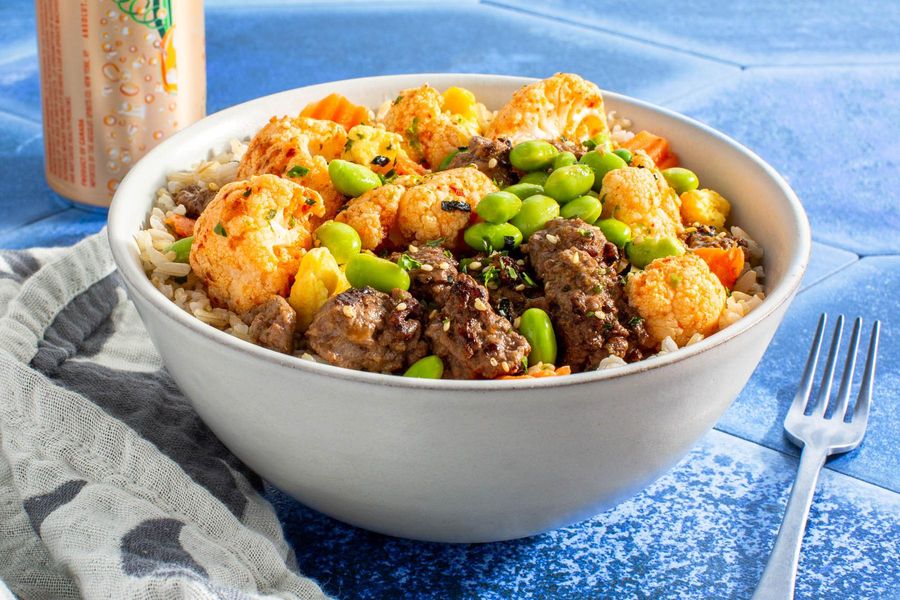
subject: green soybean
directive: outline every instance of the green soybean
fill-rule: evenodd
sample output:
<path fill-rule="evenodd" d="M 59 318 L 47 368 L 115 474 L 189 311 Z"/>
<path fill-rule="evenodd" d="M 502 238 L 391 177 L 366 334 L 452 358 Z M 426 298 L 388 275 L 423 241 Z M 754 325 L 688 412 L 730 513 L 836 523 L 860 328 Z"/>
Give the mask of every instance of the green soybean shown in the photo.
<path fill-rule="evenodd" d="M 626 252 L 631 263 L 635 266 L 642 269 L 649 265 L 653 260 L 670 256 L 679 256 L 685 254 L 685 249 L 676 239 L 669 237 L 662 237 L 660 238 L 645 238 L 636 242 L 632 242 L 626 245 Z"/>
<path fill-rule="evenodd" d="M 680 167 L 673 167 L 661 171 L 668 184 L 680 195 L 684 192 L 694 190 L 699 187 L 699 180 L 695 173 L 688 169 Z"/>
<path fill-rule="evenodd" d="M 502 250 L 511 250 L 519 246 L 523 239 L 523 234 L 518 228 L 508 223 L 496 224 L 483 222 L 474 224 L 464 231 L 463 239 L 472 248 L 477 251 Z"/>
<path fill-rule="evenodd" d="M 626 161 L 616 154 L 609 152 L 592 151 L 587 153 L 581 158 L 580 163 L 589 166 L 594 172 L 595 177 L 593 188 L 595 191 L 599 191 L 602 184 L 603 177 L 610 171 L 628 166 Z"/>
<path fill-rule="evenodd" d="M 394 262 L 366 253 L 360 253 L 350 259 L 345 268 L 345 274 L 350 284 L 357 289 L 368 286 L 389 294 L 393 289 L 409 290 L 410 280 L 408 272 Z"/>
<path fill-rule="evenodd" d="M 624 148 L 619 148 L 612 152 L 621 158 L 628 164 L 630 164 L 633 157 L 632 152 Z"/>
<path fill-rule="evenodd" d="M 545 169 L 550 167 L 555 157 L 559 153 L 558 149 L 548 142 L 541 140 L 529 140 L 518 144 L 513 147 L 510 152 L 509 157 L 510 162 L 515 168 L 526 172 Z"/>
<path fill-rule="evenodd" d="M 591 224 L 595 222 L 599 217 L 602 211 L 602 205 L 598 198 L 585 195 L 574 199 L 562 206 L 560 215 L 565 218 L 579 218 L 585 222 Z"/>
<path fill-rule="evenodd" d="M 336 159 L 329 162 L 328 171 L 331 180 L 337 191 L 346 196 L 356 197 L 381 185 L 381 181 L 377 174 L 368 168 L 345 160 Z"/>
<path fill-rule="evenodd" d="M 541 186 L 546 182 L 549 176 L 548 172 L 540 171 L 536 171 L 525 174 L 520 180 L 519 183 L 531 184 L 535 184 Z"/>
<path fill-rule="evenodd" d="M 490 193 L 484 196 L 476 207 L 477 214 L 485 220 L 491 223 L 504 223 L 516 215 L 519 211 L 521 207 L 522 201 L 518 196 L 508 191 L 499 191 Z"/>
<path fill-rule="evenodd" d="M 584 194 L 592 188 L 595 178 L 593 170 L 588 165 L 575 164 L 552 171 L 544 185 L 544 193 L 559 202 L 564 203 Z"/>
<path fill-rule="evenodd" d="M 625 223 L 613 218 L 600 220 L 596 223 L 608 241 L 623 249 L 632 238 L 632 233 L 630 227 Z"/>
<path fill-rule="evenodd" d="M 443 361 L 437 355 L 430 355 L 419 360 L 414 363 L 404 372 L 403 376 L 406 377 L 432 379 L 439 379 L 443 376 L 444 366 Z"/>
<path fill-rule="evenodd" d="M 518 329 L 530 344 L 529 363 L 533 365 L 539 362 L 555 364 L 557 353 L 557 341 L 551 320 L 546 312 L 538 308 L 530 308 L 521 315 Z"/>
<path fill-rule="evenodd" d="M 544 195 L 534 195 L 523 200 L 521 208 L 519 212 L 514 218 L 510 220 L 510 223 L 519 229 L 526 240 L 535 232 L 541 229 L 549 221 L 559 216 L 560 212 L 560 206 L 554 199 Z"/>
<path fill-rule="evenodd" d="M 552 164 L 552 169 L 555 170 L 567 166 L 573 165 L 577 163 L 577 159 L 575 155 L 571 152 L 565 151 L 567 152 L 561 152 L 554 157 Z"/>
<path fill-rule="evenodd" d="M 543 187 L 535 183 L 527 183 L 521 182 L 504 188 L 504 191 L 514 194 L 523 200 L 530 196 L 538 194 L 543 194 Z"/>
<path fill-rule="evenodd" d="M 166 251 L 169 252 L 175 252 L 175 262 L 185 263 L 189 262 L 190 251 L 194 240 L 194 236 L 190 236 L 178 240 L 169 246 Z"/>
<path fill-rule="evenodd" d="M 344 223 L 333 221 L 326 221 L 315 230 L 315 236 L 323 247 L 327 248 L 339 264 L 346 264 L 350 259 L 359 254 L 362 246 L 360 236 L 354 228 Z"/>

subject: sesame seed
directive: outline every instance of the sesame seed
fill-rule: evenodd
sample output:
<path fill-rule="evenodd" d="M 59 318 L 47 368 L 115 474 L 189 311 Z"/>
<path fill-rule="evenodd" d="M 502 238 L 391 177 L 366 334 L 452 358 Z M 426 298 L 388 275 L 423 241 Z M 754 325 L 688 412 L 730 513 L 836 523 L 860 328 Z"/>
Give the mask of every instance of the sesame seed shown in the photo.
<path fill-rule="evenodd" d="M 481 299 L 477 297 L 474 301 L 474 306 L 477 310 L 481 311 L 485 311 L 488 309 L 488 305 Z"/>
<path fill-rule="evenodd" d="M 490 362 L 491 365 L 495 367 L 499 364 L 495 357 L 491 357 L 489 362 Z"/>
<path fill-rule="evenodd" d="M 524 266 L 525 264 L 525 260 L 523 259 L 518 259 L 516 262 L 516 264 L 520 266 Z"/>
<path fill-rule="evenodd" d="M 559 237 L 553 234 L 547 234 L 546 237 L 547 241 L 548 241 L 552 244 L 557 244 L 559 241 Z"/>
<path fill-rule="evenodd" d="M 219 189 L 219 185 L 217 183 L 213 182 L 209 182 L 207 186 L 209 190 L 213 191 L 217 191 Z"/>
<path fill-rule="evenodd" d="M 445 332 L 449 331 L 450 325 L 450 319 L 444 319 L 442 328 L 444 332 Z"/>
<path fill-rule="evenodd" d="M 440 269 L 445 270 L 449 268 L 449 263 L 445 261 L 442 261 L 438 266 Z"/>
<path fill-rule="evenodd" d="M 436 309 L 433 309 L 430 313 L 428 318 L 430 319 L 434 319 L 437 316 L 438 312 Z"/>
<path fill-rule="evenodd" d="M 514 320 L 513 325 L 517 330 L 519 327 L 521 322 L 521 318 L 519 317 L 518 317 Z"/>
<path fill-rule="evenodd" d="M 526 286 L 523 284 L 519 284 L 515 288 L 514 287 L 515 291 L 522 291 L 524 290 Z"/>
<path fill-rule="evenodd" d="M 419 251 L 418 247 L 412 244 L 410 244 L 408 248 L 410 252 L 415 253 Z"/>
<path fill-rule="evenodd" d="M 348 318 L 352 318 L 355 317 L 356 313 L 354 308 L 353 307 L 349 305 L 345 305 L 342 309 L 343 314 Z"/>
<path fill-rule="evenodd" d="M 505 372 L 509 372 L 510 370 L 510 366 L 508 362 L 504 361 L 500 363 L 500 365 L 501 369 Z"/>
<path fill-rule="evenodd" d="M 495 158 L 491 158 L 488 163 L 488 168 L 492 169 L 496 167 L 498 163 L 497 159 Z"/>
<path fill-rule="evenodd" d="M 432 272 L 434 267 L 431 264 L 425 263 L 421 265 L 421 270 L 427 272 Z"/>
<path fill-rule="evenodd" d="M 579 264 L 580 262 L 580 256 L 577 252 L 572 254 L 571 262 L 574 264 Z"/>
<path fill-rule="evenodd" d="M 407 303 L 403 302 L 401 302 L 396 305 L 395 310 L 398 311 L 402 311 L 407 309 Z"/>
<path fill-rule="evenodd" d="M 471 270 L 476 271 L 481 269 L 483 264 L 479 261 L 472 261 L 474 262 L 469 263 L 468 267 L 470 271 Z"/>

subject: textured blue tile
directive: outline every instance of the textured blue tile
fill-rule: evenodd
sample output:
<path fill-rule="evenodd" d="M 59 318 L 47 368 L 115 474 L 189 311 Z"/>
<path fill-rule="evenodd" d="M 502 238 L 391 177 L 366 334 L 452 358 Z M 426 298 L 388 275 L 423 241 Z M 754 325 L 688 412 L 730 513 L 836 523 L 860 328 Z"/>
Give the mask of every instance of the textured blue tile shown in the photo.
<path fill-rule="evenodd" d="M 0 63 L 17 58 L 23 54 L 32 51 L 36 44 L 36 31 L 34 15 L 34 2 L 27 0 L 4 0 L 0 5 L 0 21 L 3 25 L 2 34 L 0 34 Z"/>
<path fill-rule="evenodd" d="M 839 64 L 900 60 L 900 44 L 897 33 L 900 29 L 900 4 L 888 1 L 854 3 L 851 9 L 841 0 L 829 0 L 817 2 L 787 2 L 780 0 L 748 1 L 723 4 L 717 0 L 694 0 L 675 4 L 661 0 L 651 0 L 638 3 L 618 2 L 599 3 L 593 0 L 487 0 L 491 3 L 511 6 L 585 24 L 605 30 L 743 64 Z"/>
<path fill-rule="evenodd" d="M 863 343 L 867 344 L 869 328 L 875 318 L 883 322 L 874 397 L 867 434 L 860 448 L 830 461 L 827 467 L 900 492 L 900 454 L 897 449 L 900 438 L 900 321 L 896 291 L 900 285 L 900 257 L 867 257 L 798 295 L 754 375 L 736 402 L 719 421 L 717 428 L 776 449 L 795 454 L 798 450 L 783 436 L 782 423 L 796 390 L 819 314 L 825 311 L 834 318 L 841 313 L 848 317 L 862 316 L 867 322 Z M 856 379 L 860 379 L 861 360 Z M 846 347 L 849 334 L 843 339 Z"/>
<path fill-rule="evenodd" d="M 40 90 L 37 54 L 30 52 L 14 60 L 0 62 L 0 107 L 4 112 L 27 118 L 36 122 L 41 121 Z"/>
<path fill-rule="evenodd" d="M 800 287 L 801 292 L 857 261 L 858 256 L 850 252 L 819 243 L 813 241 L 810 261 Z"/>
<path fill-rule="evenodd" d="M 834 69 L 812 71 L 789 69 L 752 69 L 726 84 L 674 101 L 674 107 L 729 134 L 758 153 L 788 178 L 800 197 L 809 215 L 814 239 L 864 255 L 900 253 L 900 211 L 897 207 L 897 191 L 900 187 L 900 149 L 893 124 L 900 122 L 900 67 L 882 68 Z"/>
<path fill-rule="evenodd" d="M 684 93 L 702 84 L 736 73 L 736 69 L 676 54 L 585 29 L 496 8 L 468 4 L 421 7 L 408 4 L 353 4 L 339 8 L 320 5 L 209 9 L 207 19 L 207 50 L 210 111 L 273 92 L 317 82 L 372 75 L 419 72 L 477 72 L 540 76 L 548 76 L 557 71 L 575 71 L 597 82 L 600 86 L 658 102 Z"/>
<path fill-rule="evenodd" d="M 276 490 L 268 491 L 297 555 L 301 571 L 319 581 L 327 591 L 341 598 L 748 598 L 762 570 L 780 521 L 797 460 L 716 431 L 707 435 L 675 469 L 644 492 L 612 510 L 580 524 L 524 540 L 482 545 L 445 545 L 388 538 L 336 522 L 297 503 Z M 833 472 L 825 472 L 813 507 L 799 571 L 797 598 L 884 598 L 900 586 L 900 496 Z"/>
<path fill-rule="evenodd" d="M 66 246 L 74 244 L 83 238 L 100 230 L 106 223 L 106 211 L 84 210 L 77 208 L 68 208 L 51 216 L 24 226 L 5 231 L 0 231 L 0 249 L 20 249 L 34 247 Z"/>

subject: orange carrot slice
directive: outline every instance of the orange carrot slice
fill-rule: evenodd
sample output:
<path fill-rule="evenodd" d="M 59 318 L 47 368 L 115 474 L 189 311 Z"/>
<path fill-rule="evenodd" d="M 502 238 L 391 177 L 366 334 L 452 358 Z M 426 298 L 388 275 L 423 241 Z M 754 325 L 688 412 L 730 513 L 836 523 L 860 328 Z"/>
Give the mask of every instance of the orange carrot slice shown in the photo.
<path fill-rule="evenodd" d="M 698 248 L 693 251 L 706 262 L 709 267 L 711 272 L 715 274 L 726 288 L 732 289 L 744 266 L 744 254 L 740 247 L 727 248 L 729 249 L 715 248 Z"/>
<path fill-rule="evenodd" d="M 669 143 L 667 139 L 650 133 L 646 131 L 640 131 L 631 139 L 621 144 L 621 146 L 631 151 L 642 150 L 647 153 L 659 169 L 664 169 L 677 166 L 679 163 L 677 155 L 672 152 Z"/>
<path fill-rule="evenodd" d="M 179 239 L 193 235 L 196 220 L 182 215 L 178 215 L 173 213 L 168 216 L 165 220 L 165 224 L 172 228 L 175 235 Z"/>
<path fill-rule="evenodd" d="M 338 123 L 348 130 L 354 126 L 372 119 L 372 115 L 368 108 L 351 103 L 346 97 L 336 93 L 332 93 L 318 101 L 307 105 L 301 112 L 299 116 L 323 120 L 328 120 Z"/>

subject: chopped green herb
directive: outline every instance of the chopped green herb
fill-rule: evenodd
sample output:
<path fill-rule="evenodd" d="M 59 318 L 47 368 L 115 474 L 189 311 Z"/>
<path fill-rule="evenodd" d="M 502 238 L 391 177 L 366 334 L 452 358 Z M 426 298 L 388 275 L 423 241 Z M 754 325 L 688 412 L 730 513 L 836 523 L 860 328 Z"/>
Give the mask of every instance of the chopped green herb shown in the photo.
<path fill-rule="evenodd" d="M 382 155 L 377 155 L 371 160 L 371 164 L 379 166 L 384 166 L 388 165 L 392 160 L 386 156 Z"/>
<path fill-rule="evenodd" d="M 301 165 L 296 165 L 287 171 L 287 176 L 293 178 L 303 177 L 309 173 L 310 169 L 305 167 Z"/>
<path fill-rule="evenodd" d="M 590 318 L 595 316 L 596 313 L 594 311 L 590 311 L 586 313 L 586 317 Z"/>
<path fill-rule="evenodd" d="M 249 197 L 249 196 L 252 192 L 252 188 L 248 187 L 249 188 L 246 188 L 243 194 L 242 194 L 244 198 Z"/>
<path fill-rule="evenodd" d="M 403 95 L 401 94 L 397 96 L 392 103 L 394 105 L 395 105 L 402 101 L 403 97 Z"/>
<path fill-rule="evenodd" d="M 483 279 L 485 285 L 499 280 L 499 272 L 495 265 L 491 265 L 483 269 L 482 273 Z"/>
<path fill-rule="evenodd" d="M 214 233 L 218 235 L 223 237 L 227 237 L 227 233 L 221 222 L 219 222 L 214 228 Z"/>
<path fill-rule="evenodd" d="M 508 275 L 510 279 L 514 280 L 518 279 L 518 274 L 514 266 L 510 265 L 506 268 Z"/>
<path fill-rule="evenodd" d="M 529 366 L 528 358 L 527 356 L 523 356 L 521 363 L 523 370 L 527 371 L 527 370 Z"/>
<path fill-rule="evenodd" d="M 432 240 L 428 241 L 425 245 L 428 247 L 433 247 L 431 248 L 442 246 L 440 245 L 444 242 L 444 238 L 439 238 Z"/>
<path fill-rule="evenodd" d="M 446 200 L 441 202 L 441 207 L 443 211 L 450 212 L 456 211 L 461 212 L 471 212 L 471 206 L 467 202 L 460 200 Z"/>
<path fill-rule="evenodd" d="M 293 228 L 296 224 L 296 218 L 293 216 L 291 216 L 288 223 L 289 227 L 289 228 Z"/>
<path fill-rule="evenodd" d="M 528 273 L 523 271 L 521 275 L 524 282 L 530 287 L 536 287 L 537 285 L 533 279 L 532 279 Z"/>
<path fill-rule="evenodd" d="M 671 276 L 670 274 L 669 280 L 671 287 L 676 288 L 679 286 L 682 280 L 682 277 L 676 274 L 672 274 Z"/>
<path fill-rule="evenodd" d="M 347 141 L 345 142 L 344 149 L 343 147 L 344 152 L 349 152 L 352 147 L 353 144 L 353 140 L 348 137 Z"/>
<path fill-rule="evenodd" d="M 315 205 L 316 204 L 316 200 L 312 198 L 306 198 L 305 201 L 306 205 L 311 206 Z"/>
<path fill-rule="evenodd" d="M 275 209 L 270 209 L 267 213 L 265 218 L 269 221 L 273 220 L 277 214 L 277 210 Z"/>
<path fill-rule="evenodd" d="M 405 133 L 407 134 L 410 147 L 417 151 L 421 150 L 420 149 L 420 143 L 418 137 L 418 117 L 414 117 L 412 121 L 410 126 L 406 129 Z"/>
<path fill-rule="evenodd" d="M 630 319 L 629 318 L 628 324 L 629 326 L 634 327 L 640 324 L 643 320 L 640 316 L 635 316 Z"/>
<path fill-rule="evenodd" d="M 579 234 L 583 237 L 588 238 L 592 238 L 594 233 L 589 230 L 583 229 L 579 229 Z"/>
<path fill-rule="evenodd" d="M 414 259 L 407 254 L 403 253 L 396 263 L 402 268 L 407 271 L 420 268 L 423 264 L 419 261 Z"/>

